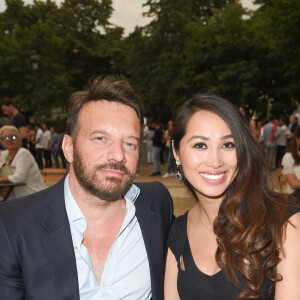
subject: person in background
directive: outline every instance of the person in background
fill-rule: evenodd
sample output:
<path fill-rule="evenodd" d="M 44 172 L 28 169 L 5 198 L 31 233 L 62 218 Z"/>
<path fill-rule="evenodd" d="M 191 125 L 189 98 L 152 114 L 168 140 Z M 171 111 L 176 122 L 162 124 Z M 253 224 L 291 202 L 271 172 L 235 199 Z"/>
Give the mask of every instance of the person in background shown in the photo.
<path fill-rule="evenodd" d="M 300 299 L 300 209 L 292 197 L 274 192 L 269 186 L 269 175 L 262 155 L 247 125 L 233 104 L 217 95 L 199 94 L 183 104 L 174 120 L 174 127 L 172 136 L 174 156 L 178 167 L 177 179 L 181 177 L 196 201 L 195 206 L 174 221 L 168 239 L 168 249 L 165 276 L 165 300 L 196 300 L 269 299 Z"/>
<path fill-rule="evenodd" d="M 27 122 L 25 116 L 21 113 L 19 111 L 16 107 L 15 103 L 10 99 L 9 98 L 5 98 L 2 103 L 2 110 L 4 114 L 5 115 L 11 118 L 15 127 L 20 131 L 20 133 L 22 140 L 22 146 L 23 148 L 27 148 Z"/>
<path fill-rule="evenodd" d="M 147 127 L 146 131 L 144 128 L 144 138 L 146 142 L 147 160 L 148 164 L 151 164 L 153 161 L 153 142 L 152 140 L 154 135 L 154 131 L 151 126 Z"/>
<path fill-rule="evenodd" d="M 248 107 L 244 105 L 240 105 L 238 109 L 241 114 L 246 122 L 249 126 L 251 131 L 251 133 L 255 141 L 259 144 L 259 131 L 255 120 L 255 116 L 251 115 L 250 111 Z"/>
<path fill-rule="evenodd" d="M 281 168 L 281 165 L 282 159 L 286 151 L 287 143 L 287 136 L 290 132 L 286 124 L 287 124 L 287 120 L 285 116 L 283 115 L 281 115 L 278 122 L 278 128 L 277 145 L 276 162 L 276 166 L 277 168 Z"/>
<path fill-rule="evenodd" d="M 264 157 L 265 155 L 265 149 L 264 132 L 264 127 L 268 122 L 269 121 L 265 118 L 258 122 L 259 139 L 259 148 L 260 148 L 263 155 Z"/>
<path fill-rule="evenodd" d="M 275 115 L 270 115 L 269 117 L 269 121 L 264 127 L 263 131 L 265 148 L 265 157 L 266 165 L 268 166 L 269 170 L 274 170 L 275 168 L 275 164 L 277 148 L 277 140 L 278 132 L 277 121 Z"/>
<path fill-rule="evenodd" d="M 162 131 L 158 123 L 156 122 L 154 122 L 152 126 L 154 129 L 154 135 L 152 140 L 153 142 L 153 173 L 149 176 L 154 176 L 161 175 L 161 163 L 160 154 L 162 147 L 163 132 Z"/>
<path fill-rule="evenodd" d="M 65 168 L 66 170 L 68 162 L 67 161 L 64 154 L 62 147 L 62 142 L 65 134 L 64 130 L 63 132 L 58 133 L 58 140 L 57 145 L 58 143 L 58 153 L 61 159 L 63 168 Z"/>
<path fill-rule="evenodd" d="M 35 139 L 36 134 L 34 129 L 33 129 L 31 125 L 28 125 L 27 142 L 27 149 L 30 151 L 34 158 L 36 158 Z"/>
<path fill-rule="evenodd" d="M 173 128 L 173 122 L 171 119 L 168 123 L 168 128 L 165 132 L 164 137 L 166 141 L 166 146 L 168 162 L 167 172 L 162 176 L 165 178 L 166 178 L 170 176 L 175 176 L 175 162 L 172 149 L 171 140 L 171 136 Z"/>
<path fill-rule="evenodd" d="M 298 120 L 295 114 L 291 114 L 293 115 L 290 115 L 289 119 L 289 123 L 288 127 L 290 132 L 287 136 L 287 146 L 289 145 L 289 141 L 290 142 L 293 135 L 293 134 L 298 126 Z"/>
<path fill-rule="evenodd" d="M 50 168 L 52 167 L 51 150 L 51 133 L 49 129 L 48 130 L 48 126 L 45 122 L 42 126 L 43 130 L 44 140 L 44 156 L 46 168 Z"/>
<path fill-rule="evenodd" d="M 0 160 L 1 164 L 8 164 L 11 168 L 12 174 L 4 177 L 0 177 L 0 182 L 9 182 L 16 183 L 23 182 L 26 184 L 23 186 L 17 186 L 13 189 L 11 198 L 15 198 L 31 194 L 40 190 L 45 189 L 45 184 L 37 165 L 35 160 L 31 153 L 26 149 L 21 147 L 21 138 L 19 130 L 15 127 L 6 125 L 1 128 L 0 131 L 1 143 L 7 150 L 1 151 Z"/>
<path fill-rule="evenodd" d="M 300 199 L 300 127 L 298 126 L 295 131 L 291 140 L 289 144 L 288 152 L 284 154 L 281 165 L 283 166 L 282 173 L 285 177 L 287 181 L 287 193 L 292 194 L 298 199 Z"/>
<path fill-rule="evenodd" d="M 56 168 L 59 168 L 58 155 L 58 135 L 55 130 L 55 128 L 54 126 L 50 126 L 51 137 L 50 146 L 51 153 L 52 153 Z"/>
<path fill-rule="evenodd" d="M 43 168 L 43 160 L 42 158 L 43 154 L 43 150 L 45 147 L 44 139 L 44 135 L 42 130 L 38 124 L 35 125 L 36 134 L 35 141 L 34 140 L 36 152 L 36 158 L 35 156 L 39 169 L 42 170 Z"/>
<path fill-rule="evenodd" d="M 63 150 L 69 163 L 69 174 L 55 185 L 41 192 L 13 201 L 0 204 L 0 283 L 1 299 L 60 300 L 86 299 L 163 300 L 163 279 L 167 237 L 173 217 L 173 207 L 170 195 L 166 188 L 159 182 L 133 183 L 139 157 L 139 148 L 142 137 L 143 115 L 143 106 L 141 101 L 126 81 L 109 77 L 96 79 L 83 91 L 74 93 L 71 97 L 70 106 L 63 143 Z"/>
<path fill-rule="evenodd" d="M 160 164 L 165 164 L 166 145 L 166 141 L 164 137 L 165 132 L 164 128 L 164 124 L 163 123 L 159 123 L 159 127 L 162 132 L 161 146 L 160 155 Z"/>

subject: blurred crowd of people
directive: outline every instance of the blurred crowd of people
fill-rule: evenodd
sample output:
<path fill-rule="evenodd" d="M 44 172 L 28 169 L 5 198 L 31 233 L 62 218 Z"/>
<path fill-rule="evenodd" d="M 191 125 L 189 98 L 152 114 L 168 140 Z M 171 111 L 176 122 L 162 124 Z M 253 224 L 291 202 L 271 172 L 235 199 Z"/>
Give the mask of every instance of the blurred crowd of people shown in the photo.
<path fill-rule="evenodd" d="M 175 176 L 175 161 L 172 149 L 171 136 L 173 128 L 173 121 L 169 119 L 166 130 L 164 127 L 164 124 L 156 122 L 151 123 L 149 126 L 145 125 L 144 130 L 144 140 L 146 141 L 147 157 L 147 163 L 153 163 L 153 173 L 149 176 L 156 176 L 161 175 L 161 164 L 168 163 L 167 172 L 163 176 L 164 178 L 172 176 Z"/>
<path fill-rule="evenodd" d="M 14 102 L 10 99 L 6 98 L 2 102 L 1 108 L 4 115 L 10 118 L 12 124 L 4 125 L 0 128 L 1 147 L 0 158 L 0 182 L 5 183 L 17 183 L 21 182 L 25 185 L 15 187 L 9 198 L 14 198 L 26 195 L 40 190 L 45 188 L 45 184 L 40 172 L 43 168 L 60 167 L 66 168 L 66 161 L 61 146 L 64 133 L 57 133 L 54 126 L 48 127 L 47 123 L 33 125 L 28 124 L 25 117 L 17 108 Z M 8 188 L 5 187 L 1 189 L 0 201 L 7 194 Z"/>
<path fill-rule="evenodd" d="M 253 118 L 247 117 L 247 107 L 240 107 L 239 109 L 241 113 L 250 126 L 253 137 L 260 147 L 261 150 L 264 155 L 266 165 L 270 171 L 281 170 L 287 181 L 287 187 L 286 192 L 295 196 L 300 200 L 300 123 L 299 116 L 292 114 L 288 117 L 285 115 L 280 115 L 279 118 L 271 114 L 267 120 L 260 121 L 257 124 Z"/>

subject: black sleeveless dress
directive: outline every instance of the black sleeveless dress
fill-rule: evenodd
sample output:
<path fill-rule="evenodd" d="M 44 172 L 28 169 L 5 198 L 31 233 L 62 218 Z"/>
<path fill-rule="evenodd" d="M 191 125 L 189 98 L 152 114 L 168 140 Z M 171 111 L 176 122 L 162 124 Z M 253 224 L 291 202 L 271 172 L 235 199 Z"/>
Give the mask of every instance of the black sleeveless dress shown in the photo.
<path fill-rule="evenodd" d="M 221 270 L 217 273 L 211 276 L 200 271 L 194 262 L 187 236 L 187 216 L 188 212 L 187 212 L 175 220 L 171 229 L 168 240 L 168 245 L 177 260 L 178 272 L 178 278 L 177 283 L 178 293 L 181 300 L 232 300 L 240 293 L 243 288 L 243 286 L 239 289 L 227 279 L 225 272 Z M 265 296 L 265 299 L 268 299 L 269 288 L 273 285 L 273 294 L 274 292 L 274 286 L 272 281 L 265 279 L 260 289 Z M 296 207 L 289 207 L 287 211 L 287 217 L 289 218 L 296 213 L 300 212 L 300 209 Z M 185 268 L 185 271 L 181 270 L 180 265 L 180 259 L 181 255 L 183 260 Z M 243 277 L 240 273 L 236 273 L 240 283 L 243 284 Z M 275 294 L 271 298 L 272 300 Z"/>

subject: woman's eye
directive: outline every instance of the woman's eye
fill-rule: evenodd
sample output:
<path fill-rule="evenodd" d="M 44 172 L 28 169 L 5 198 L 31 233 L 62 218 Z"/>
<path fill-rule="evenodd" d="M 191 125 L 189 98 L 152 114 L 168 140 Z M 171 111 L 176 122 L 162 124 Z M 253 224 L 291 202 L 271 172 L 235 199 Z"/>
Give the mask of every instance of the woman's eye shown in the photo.
<path fill-rule="evenodd" d="M 224 144 L 223 147 L 226 148 L 235 148 L 235 146 L 233 142 L 228 142 Z"/>
<path fill-rule="evenodd" d="M 206 149 L 207 147 L 205 143 L 198 143 L 194 145 L 194 148 L 201 149 Z"/>

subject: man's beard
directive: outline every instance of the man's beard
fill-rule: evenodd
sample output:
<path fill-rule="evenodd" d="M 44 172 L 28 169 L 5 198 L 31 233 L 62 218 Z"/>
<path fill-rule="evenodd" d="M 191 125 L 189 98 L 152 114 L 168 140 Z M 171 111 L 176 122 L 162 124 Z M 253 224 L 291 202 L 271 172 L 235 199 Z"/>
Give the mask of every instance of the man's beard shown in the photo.
<path fill-rule="evenodd" d="M 110 202 L 118 200 L 122 198 L 130 188 L 132 185 L 134 176 L 123 164 L 115 163 L 104 164 L 95 166 L 89 173 L 83 164 L 83 159 L 78 152 L 75 145 L 73 148 L 74 154 L 73 167 L 75 175 L 79 183 L 86 191 L 95 196 L 99 198 Z M 97 171 L 103 169 L 113 169 L 123 171 L 128 177 L 122 186 L 122 180 L 115 177 L 106 177 L 103 179 L 103 183 L 98 181 L 97 176 Z"/>

